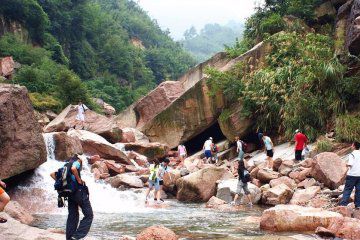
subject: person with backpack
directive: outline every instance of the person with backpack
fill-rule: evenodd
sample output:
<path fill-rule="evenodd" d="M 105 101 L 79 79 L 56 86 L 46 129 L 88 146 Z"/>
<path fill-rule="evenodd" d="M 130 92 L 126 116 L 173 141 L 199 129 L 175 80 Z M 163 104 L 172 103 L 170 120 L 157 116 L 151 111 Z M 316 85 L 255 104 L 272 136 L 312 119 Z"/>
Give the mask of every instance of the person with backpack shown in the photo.
<path fill-rule="evenodd" d="M 5 192 L 4 188 L 6 188 L 6 184 L 2 181 L 0 179 L 0 212 L 2 212 L 6 206 L 10 201 L 10 199 L 9 195 Z M 0 223 L 6 223 L 7 221 L 7 219 L 0 217 Z"/>
<path fill-rule="evenodd" d="M 81 129 L 84 130 L 85 126 L 85 112 L 89 109 L 86 105 L 81 102 L 83 101 L 79 101 L 79 103 L 76 108 L 77 109 L 76 122 L 74 128 L 74 130 L 79 123 L 80 123 Z"/>
<path fill-rule="evenodd" d="M 238 136 L 236 137 L 235 138 L 235 139 L 237 147 L 236 152 L 237 150 L 238 156 L 239 161 L 242 161 L 244 158 L 245 151 L 246 145 L 245 141 L 244 143 Z"/>
<path fill-rule="evenodd" d="M 157 200 L 158 198 L 161 202 L 165 202 L 163 201 L 165 200 L 161 199 L 161 193 L 163 186 L 163 178 L 165 174 L 169 172 L 169 168 L 168 166 L 170 162 L 169 158 L 165 158 L 160 165 L 159 172 L 159 189 L 160 190 L 156 191 Z M 156 200 L 155 196 L 154 199 L 155 200 Z"/>
<path fill-rule="evenodd" d="M 93 212 L 89 198 L 89 191 L 87 187 L 81 177 L 82 161 L 78 156 L 79 155 L 74 155 L 65 165 L 56 172 L 52 173 L 51 176 L 55 181 L 55 189 L 58 190 L 60 196 L 67 198 L 68 202 L 68 216 L 66 226 L 66 240 L 75 240 L 83 238 L 87 235 L 90 229 L 93 219 Z M 84 216 L 79 225 L 79 207 L 80 207 Z"/>
<path fill-rule="evenodd" d="M 150 172 L 149 178 L 148 181 L 148 188 L 146 192 L 146 195 L 145 204 L 148 204 L 148 197 L 152 189 L 155 188 L 155 192 L 154 196 L 155 196 L 157 202 L 160 203 L 159 201 L 159 197 L 156 193 L 160 190 L 159 180 L 159 176 L 160 164 L 158 159 L 155 159 L 153 164 L 151 164 L 149 168 Z"/>
<path fill-rule="evenodd" d="M 213 144 L 212 147 L 211 154 L 212 152 L 212 156 L 211 160 L 212 158 L 212 163 L 218 164 L 218 155 L 219 149 L 217 145 L 215 144 Z"/>
<path fill-rule="evenodd" d="M 360 143 L 358 142 L 354 142 L 352 146 L 354 150 L 351 154 L 349 154 L 347 166 L 348 166 L 348 170 L 345 182 L 345 185 L 342 199 L 340 203 L 338 204 L 341 206 L 347 206 L 349 202 L 350 197 L 353 190 L 355 187 L 355 198 L 354 200 L 355 208 L 358 209 L 360 208 Z"/>
<path fill-rule="evenodd" d="M 249 172 L 246 170 L 245 166 L 244 161 L 238 161 L 238 181 L 236 193 L 234 200 L 231 204 L 234 205 L 236 205 L 236 203 L 242 190 L 243 190 L 248 199 L 248 205 L 252 206 L 252 203 L 251 194 L 248 188 L 248 182 L 252 181 L 251 180 L 251 177 Z"/>
<path fill-rule="evenodd" d="M 306 148 L 307 147 L 308 139 L 306 135 L 302 133 L 298 128 L 295 132 L 294 138 L 295 144 L 295 160 L 297 161 L 301 161 L 302 159 L 302 155 L 304 148 Z"/>

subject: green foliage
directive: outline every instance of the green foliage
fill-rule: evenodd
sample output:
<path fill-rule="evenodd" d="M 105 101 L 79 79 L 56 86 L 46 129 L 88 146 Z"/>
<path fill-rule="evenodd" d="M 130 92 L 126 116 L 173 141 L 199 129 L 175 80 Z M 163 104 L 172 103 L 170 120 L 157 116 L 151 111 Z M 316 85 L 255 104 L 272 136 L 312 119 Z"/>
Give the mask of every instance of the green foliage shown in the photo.
<path fill-rule="evenodd" d="M 350 142 L 356 141 L 360 142 L 360 117 L 357 113 L 357 115 L 342 115 L 337 117 L 336 120 L 336 136 L 338 140 Z"/>
<path fill-rule="evenodd" d="M 259 28 L 262 34 L 268 33 L 270 34 L 274 34 L 283 30 L 284 30 L 285 26 L 285 23 L 282 17 L 279 13 L 272 13 L 272 14 L 262 20 L 259 26 Z"/>
<path fill-rule="evenodd" d="M 209 84 L 214 91 L 221 91 L 232 99 L 241 98 L 244 104 L 244 114 L 250 114 L 257 119 L 257 126 L 267 131 L 273 131 L 291 136 L 294 130 L 299 128 L 304 130 L 310 139 L 314 139 L 324 130 L 334 114 L 343 113 L 349 103 L 353 93 L 346 87 L 351 81 L 354 85 L 355 79 L 344 78 L 345 68 L 337 59 L 333 58 L 333 43 L 330 37 L 323 35 L 310 33 L 304 35 L 297 33 L 287 33 L 281 32 L 270 37 L 266 40 L 272 47 L 271 53 L 267 55 L 265 65 L 252 72 L 247 72 L 243 65 L 239 65 L 232 71 L 223 73 L 212 70 L 207 72 L 210 74 Z"/>
<path fill-rule="evenodd" d="M 333 142 L 327 138 L 321 138 L 316 141 L 316 149 L 318 153 L 325 152 L 331 152 L 334 146 Z"/>
<path fill-rule="evenodd" d="M 36 93 L 31 93 L 29 94 L 31 102 L 35 109 L 39 111 L 52 110 L 56 112 L 59 112 L 62 108 L 62 103 L 57 99 L 51 96 L 46 94 L 42 94 L 35 92 Z"/>
<path fill-rule="evenodd" d="M 194 27 L 192 27 L 184 32 L 184 40 L 181 41 L 185 49 L 192 53 L 196 58 L 198 62 L 202 62 L 206 60 L 219 51 L 223 51 L 226 45 L 230 45 L 234 44 L 237 38 L 241 36 L 244 26 L 241 24 L 234 24 L 234 26 L 222 26 L 218 24 L 207 24 L 198 34 L 197 31 Z"/>

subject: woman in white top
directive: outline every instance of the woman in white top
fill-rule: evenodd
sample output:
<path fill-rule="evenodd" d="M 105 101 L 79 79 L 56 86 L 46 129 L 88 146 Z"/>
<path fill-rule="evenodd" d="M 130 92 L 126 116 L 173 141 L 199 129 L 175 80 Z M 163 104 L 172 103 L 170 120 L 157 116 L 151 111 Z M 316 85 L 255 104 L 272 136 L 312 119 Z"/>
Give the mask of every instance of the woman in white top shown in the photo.
<path fill-rule="evenodd" d="M 85 121 L 85 111 L 88 110 L 88 107 L 81 102 L 83 101 L 80 101 L 76 108 L 77 108 L 76 122 L 74 128 L 75 129 L 77 125 L 79 125 L 80 122 L 81 129 L 84 129 Z"/>
<path fill-rule="evenodd" d="M 178 147 L 178 153 L 180 160 L 179 167 L 182 167 L 184 163 L 183 163 L 185 158 L 187 157 L 187 152 L 186 147 L 182 144 L 181 143 Z"/>

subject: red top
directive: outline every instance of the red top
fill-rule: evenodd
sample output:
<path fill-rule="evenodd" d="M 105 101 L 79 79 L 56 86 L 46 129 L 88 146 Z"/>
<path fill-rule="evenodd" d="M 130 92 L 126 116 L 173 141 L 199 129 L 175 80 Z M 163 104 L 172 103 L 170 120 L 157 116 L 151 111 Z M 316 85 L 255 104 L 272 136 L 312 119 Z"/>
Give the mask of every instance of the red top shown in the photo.
<path fill-rule="evenodd" d="M 295 150 L 303 150 L 306 142 L 308 141 L 307 136 L 300 132 L 294 135 L 296 136 L 294 138 L 296 142 Z"/>

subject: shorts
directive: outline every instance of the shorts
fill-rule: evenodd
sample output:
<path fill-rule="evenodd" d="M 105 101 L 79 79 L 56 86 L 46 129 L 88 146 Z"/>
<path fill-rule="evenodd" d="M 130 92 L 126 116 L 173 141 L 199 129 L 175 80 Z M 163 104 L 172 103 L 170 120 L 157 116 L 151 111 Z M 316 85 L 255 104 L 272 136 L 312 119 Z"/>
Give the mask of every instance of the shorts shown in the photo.
<path fill-rule="evenodd" d="M 5 191 L 1 186 L 0 189 L 0 195 L 3 195 L 1 194 L 5 193 Z"/>
<path fill-rule="evenodd" d="M 85 117 L 84 114 L 77 114 L 76 119 L 76 120 L 81 121 L 85 121 Z"/>
<path fill-rule="evenodd" d="M 243 190 L 245 194 L 246 195 L 250 194 L 250 192 L 248 188 L 248 184 L 243 182 L 241 181 L 243 180 L 239 180 L 237 186 L 237 188 L 236 193 L 239 194 L 241 193 L 241 190 Z"/>
<path fill-rule="evenodd" d="M 205 157 L 207 158 L 211 158 L 212 156 L 211 150 L 205 150 Z"/>
<path fill-rule="evenodd" d="M 238 154 L 238 158 L 240 162 L 241 161 L 244 159 L 244 151 L 240 150 Z"/>
<path fill-rule="evenodd" d="M 271 150 L 267 150 L 267 156 L 269 157 L 273 157 L 274 154 L 272 148 Z"/>
<path fill-rule="evenodd" d="M 295 150 L 295 160 L 300 161 L 302 160 L 302 151 L 304 150 Z"/>
<path fill-rule="evenodd" d="M 180 157 L 185 158 L 186 157 L 186 153 L 182 154 L 180 154 Z"/>
<path fill-rule="evenodd" d="M 159 180 L 159 185 L 162 186 L 163 184 L 163 180 Z"/>
<path fill-rule="evenodd" d="M 155 190 L 159 190 L 160 188 L 159 181 L 157 180 L 153 181 L 155 180 L 150 180 L 148 181 L 149 187 L 151 190 L 154 186 Z"/>

